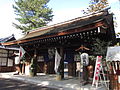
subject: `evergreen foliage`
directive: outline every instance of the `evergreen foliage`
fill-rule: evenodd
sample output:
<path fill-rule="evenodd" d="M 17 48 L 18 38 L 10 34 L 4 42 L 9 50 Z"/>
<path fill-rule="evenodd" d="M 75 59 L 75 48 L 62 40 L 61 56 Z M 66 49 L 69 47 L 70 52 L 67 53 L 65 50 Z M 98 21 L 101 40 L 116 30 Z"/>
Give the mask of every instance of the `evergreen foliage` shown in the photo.
<path fill-rule="evenodd" d="M 90 3 L 89 8 L 88 6 L 87 10 L 83 10 L 83 14 L 89 14 L 94 13 L 98 11 L 100 11 L 109 7 L 108 1 L 106 0 L 91 0 Z"/>
<path fill-rule="evenodd" d="M 104 41 L 99 39 L 96 39 L 94 42 L 94 43 L 92 47 L 93 54 L 96 56 L 99 55 L 104 57 L 102 58 L 105 58 L 107 51 L 107 47 L 109 47 L 111 43 L 111 42 Z"/>
<path fill-rule="evenodd" d="M 50 1 L 48 0 L 17 0 L 13 6 L 15 14 L 19 17 L 15 18 L 19 23 L 20 24 L 13 23 L 14 26 L 18 29 L 22 30 L 23 33 L 29 32 L 29 30 L 35 29 L 39 27 L 45 26 L 47 24 L 51 21 L 52 21 L 53 16 L 52 13 L 52 9 L 50 9 L 47 5 L 47 3 Z"/>

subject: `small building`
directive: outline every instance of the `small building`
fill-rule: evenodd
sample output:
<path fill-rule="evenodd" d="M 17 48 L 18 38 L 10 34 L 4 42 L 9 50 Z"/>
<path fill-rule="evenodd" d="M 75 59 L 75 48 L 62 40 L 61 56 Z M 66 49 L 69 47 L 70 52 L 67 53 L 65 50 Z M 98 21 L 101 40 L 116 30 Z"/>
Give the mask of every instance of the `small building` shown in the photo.
<path fill-rule="evenodd" d="M 35 55 L 37 56 L 37 62 L 38 68 L 37 72 L 44 72 L 48 74 L 56 73 L 54 71 L 54 62 L 55 64 L 54 51 L 56 47 L 59 53 L 62 58 L 61 61 L 60 72 L 62 76 L 63 79 L 64 77 L 64 62 L 67 62 L 68 64 L 68 76 L 76 76 L 76 64 L 77 60 L 74 59 L 74 55 L 79 53 L 79 52 L 74 50 L 78 49 L 82 44 L 90 49 L 91 49 L 95 39 L 98 38 L 107 42 L 108 41 L 112 41 L 113 45 L 116 44 L 116 40 L 113 22 L 113 14 L 110 13 L 106 10 L 100 12 L 85 16 L 76 18 L 71 20 L 56 24 L 39 28 L 36 29 L 31 31 L 28 33 L 22 38 L 18 40 L 10 42 L 3 43 L 3 45 L 9 46 L 13 45 L 14 46 L 18 44 L 24 48 L 27 53 L 26 56 L 26 61 L 30 62 L 31 59 L 29 59 Z M 84 51 L 87 52 L 89 54 L 93 53 L 90 51 Z"/>
<path fill-rule="evenodd" d="M 10 72 L 15 71 L 14 66 L 14 58 L 13 54 L 16 52 L 18 52 L 18 49 L 14 47 L 15 48 L 11 47 L 3 46 L 1 43 L 10 42 L 8 41 L 16 40 L 14 36 L 15 35 L 11 35 L 11 36 L 5 38 L 1 38 L 0 40 L 0 72 Z"/>

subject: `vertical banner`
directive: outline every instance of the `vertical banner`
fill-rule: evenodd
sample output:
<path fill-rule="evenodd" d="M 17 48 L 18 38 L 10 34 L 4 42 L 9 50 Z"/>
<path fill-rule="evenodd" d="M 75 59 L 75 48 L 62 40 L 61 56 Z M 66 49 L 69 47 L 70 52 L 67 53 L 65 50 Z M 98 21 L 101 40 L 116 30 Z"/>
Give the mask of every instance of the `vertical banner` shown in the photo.
<path fill-rule="evenodd" d="M 58 52 L 56 48 L 55 57 L 55 65 L 54 69 L 56 73 L 58 72 L 58 68 L 60 64 L 61 57 Z"/>
<path fill-rule="evenodd" d="M 25 54 L 25 50 L 20 46 L 19 54 L 19 58 L 22 59 L 23 55 Z"/>
<path fill-rule="evenodd" d="M 98 83 L 100 74 L 101 66 L 102 65 L 101 62 L 102 56 L 97 56 L 96 61 L 95 69 L 94 74 L 92 85 L 92 86 L 96 85 L 96 87 L 98 87 Z"/>

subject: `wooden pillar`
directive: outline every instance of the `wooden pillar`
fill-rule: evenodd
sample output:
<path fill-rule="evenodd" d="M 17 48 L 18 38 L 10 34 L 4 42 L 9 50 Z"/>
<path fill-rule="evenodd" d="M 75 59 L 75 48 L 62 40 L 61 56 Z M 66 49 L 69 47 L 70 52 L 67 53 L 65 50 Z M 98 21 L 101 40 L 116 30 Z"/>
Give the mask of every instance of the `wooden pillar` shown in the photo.
<path fill-rule="evenodd" d="M 59 70 L 61 77 L 61 79 L 64 79 L 64 54 L 62 46 L 60 49 L 60 53 L 61 59 L 59 69 L 60 67 L 60 72 Z"/>
<path fill-rule="evenodd" d="M 37 74 L 37 50 L 35 48 L 34 55 L 34 61 L 35 67 L 35 71 L 34 72 L 36 76 Z"/>
<path fill-rule="evenodd" d="M 48 61 L 47 64 L 47 74 L 50 74 L 50 61 Z"/>
<path fill-rule="evenodd" d="M 76 74 L 76 62 L 71 62 L 73 63 L 68 63 L 68 76 L 74 76 L 75 78 Z"/>
<path fill-rule="evenodd" d="M 68 63 L 68 76 L 73 76 L 72 71 L 73 73 L 73 63 Z"/>
<path fill-rule="evenodd" d="M 55 74 L 54 68 L 55 64 L 55 60 L 53 60 L 51 64 L 52 66 L 52 74 Z"/>
<path fill-rule="evenodd" d="M 73 76 L 76 77 L 76 62 L 74 60 L 73 65 Z"/>
<path fill-rule="evenodd" d="M 8 59 L 9 55 L 9 51 L 8 49 L 7 56 L 7 60 L 6 65 L 8 68 Z"/>
<path fill-rule="evenodd" d="M 49 66 L 50 70 L 50 74 L 54 74 L 54 60 L 51 60 L 50 63 L 50 68 Z"/>

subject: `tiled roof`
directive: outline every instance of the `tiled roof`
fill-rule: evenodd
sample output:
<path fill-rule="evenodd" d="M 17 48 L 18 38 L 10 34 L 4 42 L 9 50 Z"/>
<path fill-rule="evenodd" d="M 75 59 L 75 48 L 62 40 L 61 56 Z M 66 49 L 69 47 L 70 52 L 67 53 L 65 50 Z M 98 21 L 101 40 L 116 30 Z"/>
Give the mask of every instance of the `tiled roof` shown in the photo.
<path fill-rule="evenodd" d="M 109 14 L 108 11 L 103 11 L 99 12 L 89 15 L 81 17 L 80 17 L 70 20 L 60 23 L 59 23 L 52 25 L 38 28 L 34 30 L 32 30 L 22 38 L 18 39 L 20 40 L 11 41 L 13 42 L 3 43 L 5 45 L 9 45 L 22 43 L 31 41 L 41 39 L 53 37 L 60 36 L 64 34 L 64 35 L 71 34 L 77 32 L 82 32 L 82 29 L 78 29 L 80 30 L 78 31 L 72 32 L 71 30 L 78 28 L 82 28 L 85 32 L 86 29 L 83 29 L 85 28 L 89 29 L 91 28 L 86 26 L 88 25 L 90 25 L 95 24 L 97 25 L 95 26 L 98 27 L 101 25 L 104 25 L 102 24 L 97 24 L 95 23 L 98 23 L 98 22 L 105 21 L 105 23 L 110 23 L 104 20 L 107 20 L 109 17 L 110 15 L 110 17 L 114 14 Z"/>
<path fill-rule="evenodd" d="M 56 24 L 48 26 L 38 28 L 38 29 L 33 30 L 27 34 L 22 38 L 19 40 L 23 40 L 32 38 L 40 36 L 51 35 L 55 33 L 61 32 L 76 28 L 81 27 L 86 25 L 91 24 L 104 19 L 105 15 L 109 14 L 105 12 L 100 12 L 98 13 L 97 13 L 90 15 L 85 16 L 76 18 L 71 20 Z"/>
<path fill-rule="evenodd" d="M 0 38 L 0 49 L 4 49 L 15 50 L 19 50 L 19 48 L 15 47 L 7 47 L 1 44 L 2 43 L 8 42 L 11 41 L 16 40 L 13 34 L 12 35 L 5 38 Z"/>
<path fill-rule="evenodd" d="M 13 34 L 12 35 L 5 38 L 0 38 L 0 43 L 8 42 L 9 41 L 16 40 Z"/>

